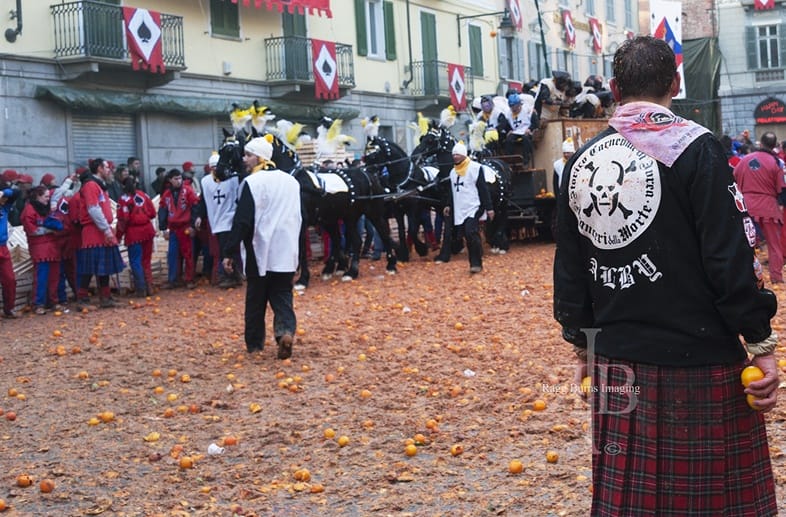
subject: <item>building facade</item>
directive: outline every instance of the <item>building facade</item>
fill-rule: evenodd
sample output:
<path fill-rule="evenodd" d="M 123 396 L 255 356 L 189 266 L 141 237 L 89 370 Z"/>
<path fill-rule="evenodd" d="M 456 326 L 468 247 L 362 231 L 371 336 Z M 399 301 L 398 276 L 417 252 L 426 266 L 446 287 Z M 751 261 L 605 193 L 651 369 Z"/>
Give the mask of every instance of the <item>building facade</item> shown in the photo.
<path fill-rule="evenodd" d="M 445 0 L 304 0 L 297 2 L 242 0 L 112 0 L 51 3 L 26 0 L 0 0 L 0 12 L 13 12 L 0 43 L 0 136 L 0 169 L 11 168 L 39 177 L 50 171 L 60 179 L 97 155 L 119 163 L 131 155 L 141 158 L 147 183 L 156 167 L 178 167 L 187 160 L 202 165 L 221 140 L 221 128 L 232 128 L 228 114 L 233 103 L 248 107 L 255 99 L 279 117 L 306 124 L 312 135 L 321 116 L 344 119 L 344 132 L 356 138 L 349 151 L 362 154 L 363 136 L 360 118 L 379 115 L 383 135 L 412 150 L 417 136 L 411 128 L 418 111 L 433 117 L 450 103 L 449 64 L 464 67 L 466 96 L 505 92 L 510 84 L 542 78 L 555 69 L 567 70 L 581 82 L 589 74 L 609 75 L 611 55 L 621 41 L 639 31 L 637 5 L 621 0 L 470 0 L 461 2 Z M 313 65 L 322 56 L 320 48 L 335 48 L 326 68 L 339 86 L 335 96 L 326 99 Z M 573 39 L 567 37 L 566 10 L 571 14 Z M 155 42 L 160 45 L 160 63 L 156 59 Z M 141 59 L 152 48 L 152 61 Z"/>
<path fill-rule="evenodd" d="M 721 101 L 723 132 L 734 137 L 746 129 L 750 131 L 752 140 L 758 139 L 764 131 L 774 131 L 781 141 L 786 139 L 786 2 L 775 0 L 771 9 L 756 9 L 754 0 L 716 0 L 718 38 L 723 60 L 720 72 L 720 85 L 719 94 Z"/>

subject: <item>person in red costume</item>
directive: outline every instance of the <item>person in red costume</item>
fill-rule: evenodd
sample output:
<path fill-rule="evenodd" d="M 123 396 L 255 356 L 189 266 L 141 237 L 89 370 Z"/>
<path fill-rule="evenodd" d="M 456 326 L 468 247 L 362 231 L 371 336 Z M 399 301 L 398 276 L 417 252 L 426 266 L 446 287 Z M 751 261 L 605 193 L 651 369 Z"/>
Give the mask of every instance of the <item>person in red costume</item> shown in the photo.
<path fill-rule="evenodd" d="M 77 270 L 79 279 L 78 296 L 78 308 L 83 310 L 93 308 L 90 302 L 88 287 L 94 274 L 97 279 L 99 300 L 101 309 L 118 306 L 111 296 L 109 281 L 109 276 L 123 271 L 124 265 L 120 253 L 117 239 L 111 225 L 113 218 L 110 199 L 106 190 L 107 186 L 106 181 L 112 173 L 106 160 L 97 158 L 90 163 L 89 174 L 85 175 L 80 191 L 79 220 L 82 228 L 80 249 L 77 254 Z"/>
<path fill-rule="evenodd" d="M 116 233 L 118 240 L 124 239 L 128 251 L 129 263 L 133 276 L 136 295 L 141 297 L 152 294 L 152 272 L 151 263 L 153 247 L 153 241 L 156 231 L 151 221 L 156 217 L 156 211 L 151 199 L 144 191 L 136 188 L 136 178 L 128 177 L 124 182 L 124 192 L 118 201 L 117 214 L 118 219 Z"/>
<path fill-rule="evenodd" d="M 192 289 L 196 286 L 194 279 L 193 241 L 195 213 L 192 209 L 198 204 L 199 200 L 198 196 L 190 186 L 184 183 L 182 173 L 177 169 L 171 169 L 166 176 L 169 185 L 162 194 L 158 211 L 159 229 L 164 232 L 164 236 L 169 242 L 167 261 L 168 269 L 168 281 L 164 288 L 173 288 L 177 283 L 181 258 L 184 263 L 183 270 L 183 277 L 187 288 Z"/>
<path fill-rule="evenodd" d="M 21 222 L 27 237 L 29 251 L 34 267 L 34 281 L 33 286 L 34 298 L 33 309 L 35 314 L 42 315 L 47 313 L 46 306 L 52 306 L 56 310 L 64 310 L 58 303 L 58 296 L 59 268 L 61 259 L 60 240 L 59 234 L 63 229 L 62 222 L 53 217 L 50 212 L 50 190 L 44 185 L 40 185 L 30 190 L 28 201 L 21 214 Z"/>

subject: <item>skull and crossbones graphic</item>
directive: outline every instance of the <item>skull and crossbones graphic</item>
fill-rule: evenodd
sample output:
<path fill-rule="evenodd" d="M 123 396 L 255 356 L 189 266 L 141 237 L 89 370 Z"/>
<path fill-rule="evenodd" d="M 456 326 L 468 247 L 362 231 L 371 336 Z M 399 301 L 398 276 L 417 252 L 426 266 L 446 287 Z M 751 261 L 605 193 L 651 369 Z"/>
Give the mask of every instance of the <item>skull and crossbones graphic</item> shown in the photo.
<path fill-rule="evenodd" d="M 586 165 L 592 172 L 589 182 L 589 191 L 592 202 L 583 210 L 585 216 L 590 217 L 595 211 L 600 215 L 606 215 L 611 216 L 619 209 L 625 219 L 632 215 L 633 211 L 626 208 L 620 201 L 620 192 L 626 173 L 636 171 L 636 161 L 631 161 L 627 168 L 617 161 L 611 160 L 612 167 L 605 168 L 597 167 L 591 162 Z M 608 210 L 605 214 L 601 210 Z"/>

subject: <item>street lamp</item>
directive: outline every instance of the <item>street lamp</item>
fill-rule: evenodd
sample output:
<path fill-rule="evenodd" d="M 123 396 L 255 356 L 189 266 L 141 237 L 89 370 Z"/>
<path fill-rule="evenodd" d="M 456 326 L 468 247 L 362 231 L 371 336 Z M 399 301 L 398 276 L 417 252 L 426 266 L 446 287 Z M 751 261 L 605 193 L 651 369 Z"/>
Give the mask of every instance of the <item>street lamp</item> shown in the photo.
<path fill-rule="evenodd" d="M 503 37 L 508 37 L 513 38 L 512 34 L 516 27 L 512 20 L 508 9 L 507 8 L 502 11 L 495 12 L 475 15 L 456 15 L 457 22 L 458 46 L 461 47 L 461 20 L 500 15 L 503 16 L 498 27 L 499 30 L 503 33 Z M 509 34 L 509 37 L 504 35 Z"/>
<path fill-rule="evenodd" d="M 516 27 L 506 8 L 505 13 L 500 23 L 498 28 L 505 45 L 506 57 L 505 78 L 509 80 L 513 78 L 514 74 L 513 65 L 513 40 L 515 36 Z"/>
<path fill-rule="evenodd" d="M 551 74 L 546 47 L 542 16 L 538 0 L 534 0 L 540 32 L 541 45 L 545 68 L 546 73 L 546 77 L 549 77 Z"/>

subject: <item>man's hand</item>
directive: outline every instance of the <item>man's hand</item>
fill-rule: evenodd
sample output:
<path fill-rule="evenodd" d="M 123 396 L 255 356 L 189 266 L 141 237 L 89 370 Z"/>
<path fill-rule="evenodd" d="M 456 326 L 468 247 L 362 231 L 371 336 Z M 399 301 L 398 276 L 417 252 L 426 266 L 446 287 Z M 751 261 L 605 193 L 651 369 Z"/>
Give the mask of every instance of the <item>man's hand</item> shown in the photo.
<path fill-rule="evenodd" d="M 764 372 L 765 376 L 762 380 L 751 382 L 743 392 L 752 395 L 758 399 L 753 403 L 764 412 L 767 412 L 774 408 L 777 402 L 777 393 L 779 384 L 778 369 L 774 354 L 754 356 L 751 363 L 759 368 Z"/>
<path fill-rule="evenodd" d="M 450 208 L 449 206 L 445 206 L 443 209 L 443 214 L 445 217 L 449 217 L 450 215 Z"/>
<path fill-rule="evenodd" d="M 194 224 L 196 230 L 200 230 L 202 221 L 201 217 L 197 217 Z"/>
<path fill-rule="evenodd" d="M 228 273 L 232 273 L 233 271 L 233 259 L 228 257 L 223 259 L 222 263 L 224 270 Z"/>
<path fill-rule="evenodd" d="M 587 376 L 587 364 L 586 360 L 579 359 L 575 367 L 574 372 L 574 378 L 573 380 L 574 386 L 578 386 L 581 387 L 583 379 Z M 589 394 L 580 389 L 580 394 L 582 398 L 586 400 Z"/>
<path fill-rule="evenodd" d="M 163 230 L 163 238 L 168 241 L 169 239 L 169 230 L 167 229 L 168 230 Z"/>
<path fill-rule="evenodd" d="M 487 216 L 489 220 L 489 221 L 493 221 L 495 214 L 494 210 L 488 210 L 487 212 Z"/>

